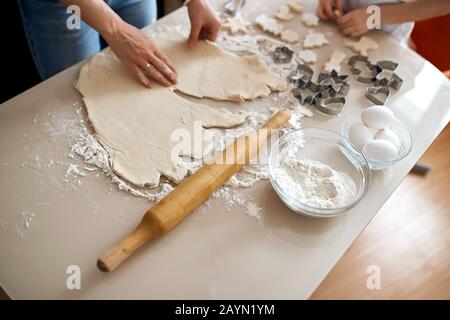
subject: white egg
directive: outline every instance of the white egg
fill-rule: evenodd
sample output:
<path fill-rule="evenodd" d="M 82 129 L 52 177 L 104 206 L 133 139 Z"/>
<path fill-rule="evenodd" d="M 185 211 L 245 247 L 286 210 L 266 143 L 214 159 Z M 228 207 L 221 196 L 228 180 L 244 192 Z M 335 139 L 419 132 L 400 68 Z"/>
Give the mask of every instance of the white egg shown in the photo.
<path fill-rule="evenodd" d="M 370 158 L 375 160 L 386 161 L 394 159 L 397 152 L 395 145 L 388 141 L 384 140 L 373 140 L 364 147 L 363 151 L 364 155 Z"/>
<path fill-rule="evenodd" d="M 354 123 L 349 129 L 348 135 L 349 139 L 353 145 L 355 145 L 358 149 L 362 150 L 367 143 L 373 140 L 373 134 L 368 127 L 361 123 Z"/>
<path fill-rule="evenodd" d="M 395 145 L 397 149 L 400 146 L 401 142 L 399 137 L 393 130 L 389 129 L 381 129 L 383 130 L 380 130 L 375 134 L 374 138 L 378 140 L 383 140 L 388 141 Z"/>
<path fill-rule="evenodd" d="M 383 129 L 387 128 L 391 125 L 394 118 L 393 112 L 388 108 L 384 106 L 373 106 L 364 110 L 361 114 L 361 119 L 363 123 L 370 127 L 377 129 Z"/>

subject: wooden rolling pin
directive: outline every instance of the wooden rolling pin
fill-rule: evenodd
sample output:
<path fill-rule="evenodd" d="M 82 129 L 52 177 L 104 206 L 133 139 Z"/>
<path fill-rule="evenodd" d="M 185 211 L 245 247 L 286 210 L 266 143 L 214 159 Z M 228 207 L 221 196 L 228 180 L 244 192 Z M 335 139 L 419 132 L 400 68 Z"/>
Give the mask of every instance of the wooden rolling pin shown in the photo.
<path fill-rule="evenodd" d="M 98 259 L 98 269 L 109 273 L 115 269 L 136 250 L 145 243 L 169 231 L 209 197 L 215 191 L 237 172 L 255 156 L 259 153 L 260 148 L 264 145 L 274 129 L 279 129 L 287 123 L 291 115 L 290 110 L 284 109 L 277 113 L 267 122 L 263 128 L 244 135 L 238 139 L 218 156 L 212 164 L 205 165 L 194 174 L 178 185 L 175 189 L 146 212 L 138 227 L 126 238 Z"/>

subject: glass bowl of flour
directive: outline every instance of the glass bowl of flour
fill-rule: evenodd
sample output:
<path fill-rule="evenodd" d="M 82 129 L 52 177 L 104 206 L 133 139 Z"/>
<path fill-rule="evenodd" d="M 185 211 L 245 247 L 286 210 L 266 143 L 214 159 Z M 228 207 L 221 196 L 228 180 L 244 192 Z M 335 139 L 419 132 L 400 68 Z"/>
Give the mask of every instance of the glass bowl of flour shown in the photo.
<path fill-rule="evenodd" d="M 349 148 L 349 141 L 344 137 L 330 130 L 318 128 L 306 128 L 292 131 L 284 135 L 272 146 L 269 163 L 269 177 L 274 189 L 282 201 L 294 212 L 311 217 L 332 217 L 342 214 L 357 204 L 367 192 L 371 177 L 368 161 L 362 153 Z"/>

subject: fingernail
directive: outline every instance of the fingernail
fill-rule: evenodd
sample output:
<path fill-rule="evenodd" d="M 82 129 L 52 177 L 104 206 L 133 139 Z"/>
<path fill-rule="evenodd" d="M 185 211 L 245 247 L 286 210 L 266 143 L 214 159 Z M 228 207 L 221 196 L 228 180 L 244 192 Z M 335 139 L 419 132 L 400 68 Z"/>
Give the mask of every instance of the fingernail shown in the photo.
<path fill-rule="evenodd" d="M 167 77 L 168 77 L 171 82 L 175 82 L 176 80 L 176 76 L 171 69 L 167 68 L 166 68 L 164 72 Z"/>

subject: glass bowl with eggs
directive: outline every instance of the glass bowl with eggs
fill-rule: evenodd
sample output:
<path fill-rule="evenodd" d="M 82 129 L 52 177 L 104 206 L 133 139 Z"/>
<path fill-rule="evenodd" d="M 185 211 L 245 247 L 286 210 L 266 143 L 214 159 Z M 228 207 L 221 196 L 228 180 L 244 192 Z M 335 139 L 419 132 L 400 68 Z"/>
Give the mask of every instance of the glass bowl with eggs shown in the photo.
<path fill-rule="evenodd" d="M 299 214 L 310 217 L 332 217 L 342 214 L 357 204 L 367 192 L 371 178 L 371 174 L 368 162 L 361 152 L 350 149 L 348 139 L 333 131 L 319 128 L 305 128 L 292 131 L 284 135 L 272 146 L 269 161 L 269 176 L 271 184 L 279 197 L 290 209 Z"/>
<path fill-rule="evenodd" d="M 348 139 L 351 143 L 349 147 L 355 150 L 355 152 L 362 152 L 367 159 L 371 170 L 382 170 L 395 164 L 404 158 L 410 153 L 412 146 L 412 137 L 408 128 L 399 120 L 394 115 L 391 109 L 385 106 L 375 105 L 361 111 L 354 112 L 347 117 L 344 121 L 341 128 L 341 134 Z"/>

